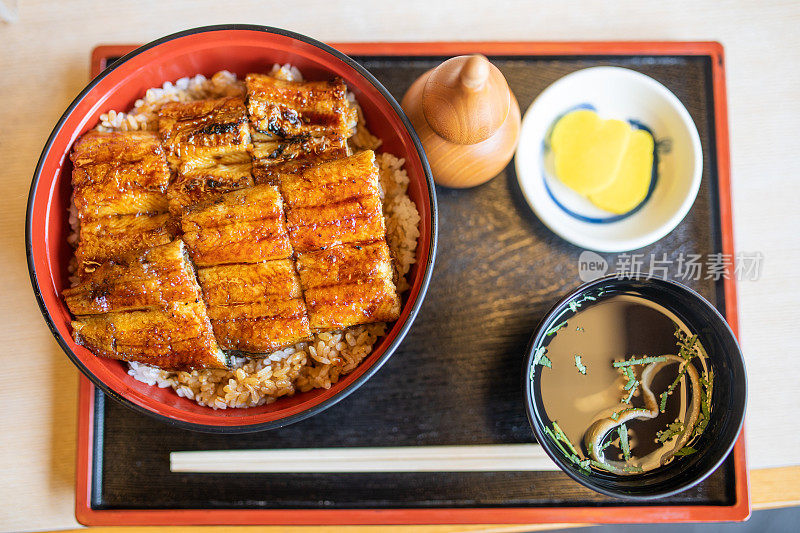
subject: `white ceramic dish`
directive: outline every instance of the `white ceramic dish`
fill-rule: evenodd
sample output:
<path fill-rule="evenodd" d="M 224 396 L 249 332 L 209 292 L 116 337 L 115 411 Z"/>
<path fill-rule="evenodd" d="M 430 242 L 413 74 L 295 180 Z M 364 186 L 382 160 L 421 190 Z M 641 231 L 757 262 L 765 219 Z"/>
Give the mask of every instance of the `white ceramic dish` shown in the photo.
<path fill-rule="evenodd" d="M 687 110 L 674 94 L 660 83 L 645 75 L 632 70 L 616 67 L 595 67 L 578 71 L 559 79 L 540 94 L 524 115 L 519 144 L 515 158 L 516 171 L 521 189 L 529 205 L 546 226 L 566 240 L 583 248 L 604 252 L 619 252 L 637 249 L 649 245 L 669 233 L 685 216 L 695 200 L 702 178 L 702 151 L 697 130 Z M 548 139 L 550 131 L 559 117 L 577 108 L 593 108 L 601 117 L 628 120 L 633 126 L 646 129 L 653 134 L 656 144 L 654 157 L 653 182 L 647 198 L 633 210 L 623 215 L 616 215 L 600 210 L 584 198 L 566 187 L 553 174 Z"/>

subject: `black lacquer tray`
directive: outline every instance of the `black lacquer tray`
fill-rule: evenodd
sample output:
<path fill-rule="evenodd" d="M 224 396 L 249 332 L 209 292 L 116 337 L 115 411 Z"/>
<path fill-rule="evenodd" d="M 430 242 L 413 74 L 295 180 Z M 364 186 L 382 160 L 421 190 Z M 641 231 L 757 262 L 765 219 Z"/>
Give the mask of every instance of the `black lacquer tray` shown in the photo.
<path fill-rule="evenodd" d="M 630 512 L 632 504 L 594 493 L 559 472 L 479 472 L 334 474 L 191 474 L 170 472 L 169 452 L 191 450 L 498 444 L 534 442 L 526 417 L 520 382 L 526 344 L 537 323 L 558 298 L 579 283 L 578 258 L 582 250 L 555 236 L 532 214 L 519 189 L 512 162 L 499 177 L 471 190 L 437 189 L 440 227 L 437 263 L 427 296 L 414 326 L 397 352 L 370 381 L 331 409 L 291 426 L 266 432 L 240 435 L 209 435 L 177 429 L 126 409 L 83 380 L 82 389 L 77 515 L 82 522 L 92 524 L 201 523 L 445 523 L 721 520 L 745 519 L 749 511 L 742 442 L 721 467 L 697 487 Z M 683 222 L 665 238 L 635 253 L 672 259 L 670 277 L 675 277 L 679 254 L 731 253 L 727 141 L 721 47 L 714 43 L 452 43 L 364 44 L 337 45 L 364 65 L 399 99 L 415 78 L 454 54 L 482 52 L 504 72 L 523 112 L 544 88 L 565 74 L 590 66 L 613 65 L 639 70 L 664 84 L 685 104 L 697 127 L 704 152 L 702 185 L 695 204 Z M 715 304 L 735 327 L 735 288 L 731 280 L 699 279 L 685 282 Z M 103 63 L 133 47 L 100 47 L 93 56 Z M 603 254 L 610 265 L 616 264 L 619 254 Z"/>

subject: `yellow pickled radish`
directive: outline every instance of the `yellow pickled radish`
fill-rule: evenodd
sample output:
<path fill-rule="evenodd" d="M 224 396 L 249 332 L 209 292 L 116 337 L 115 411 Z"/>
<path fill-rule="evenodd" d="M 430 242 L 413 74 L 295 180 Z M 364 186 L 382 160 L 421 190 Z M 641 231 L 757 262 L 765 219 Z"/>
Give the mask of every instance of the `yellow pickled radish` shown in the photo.
<path fill-rule="evenodd" d="M 654 142 L 652 135 L 645 130 L 633 129 L 628 123 L 613 119 L 602 120 L 595 111 L 588 110 L 577 110 L 564 115 L 554 126 L 550 142 L 554 157 L 555 175 L 568 187 L 587 198 L 597 207 L 615 214 L 623 214 L 635 208 L 646 196 L 651 182 Z"/>
<path fill-rule="evenodd" d="M 619 120 L 603 120 L 592 110 L 577 110 L 567 114 L 556 123 L 551 136 L 551 145 L 554 155 L 555 173 L 564 184 L 584 196 L 597 192 L 607 187 L 615 178 L 632 129 L 628 124 Z"/>
<path fill-rule="evenodd" d="M 627 148 L 624 153 L 616 178 L 609 186 L 599 192 L 589 195 L 590 201 L 598 207 L 616 214 L 623 214 L 633 209 L 645 199 L 651 183 L 652 173 L 654 142 L 653 137 L 647 131 L 637 129 L 632 132 Z"/>

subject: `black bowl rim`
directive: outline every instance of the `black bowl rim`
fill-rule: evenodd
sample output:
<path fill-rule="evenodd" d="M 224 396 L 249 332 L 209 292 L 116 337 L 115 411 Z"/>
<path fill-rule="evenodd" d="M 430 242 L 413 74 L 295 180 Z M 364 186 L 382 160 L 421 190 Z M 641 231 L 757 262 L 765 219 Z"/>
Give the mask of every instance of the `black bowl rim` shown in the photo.
<path fill-rule="evenodd" d="M 246 433 L 274 429 L 298 422 L 321 412 L 342 400 L 361 386 L 381 368 L 398 347 L 410 329 L 422 305 L 432 276 L 438 240 L 438 208 L 431 168 L 422 145 L 408 118 L 394 97 L 367 69 L 345 54 L 326 44 L 298 33 L 274 27 L 248 24 L 222 24 L 197 27 L 168 35 L 137 48 L 107 67 L 84 88 L 66 109 L 53 129 L 43 149 L 35 170 L 29 194 L 26 215 L 25 242 L 28 268 L 33 290 L 43 316 L 51 332 L 65 353 L 77 368 L 107 395 L 115 399 L 133 410 L 179 428 L 208 433 L 223 434 Z M 44 161 L 49 154 L 54 140 L 68 118 L 77 106 L 98 83 L 119 66 L 140 53 L 172 40 L 195 34 L 229 30 L 239 30 L 263 32 L 288 37 L 311 45 L 337 58 L 352 68 L 378 90 L 401 120 L 412 140 L 423 167 L 426 180 L 431 208 L 431 234 L 428 252 L 429 256 L 418 295 L 407 319 L 398 333 L 384 352 L 367 371 L 332 397 L 308 409 L 290 416 L 263 423 L 226 426 L 220 426 L 177 420 L 140 406 L 110 388 L 86 368 L 70 348 L 58 330 L 43 300 L 37 279 L 32 252 L 32 212 Z"/>
<path fill-rule="evenodd" d="M 526 349 L 526 356 L 522 380 L 527 418 L 538 442 L 546 453 L 561 470 L 574 480 L 584 486 L 605 495 L 631 501 L 645 501 L 658 499 L 674 495 L 695 486 L 704 480 L 720 467 L 727 458 L 735 445 L 744 423 L 747 398 L 747 378 L 744 357 L 736 337 L 727 321 L 714 305 L 697 292 L 683 284 L 670 280 L 638 274 L 610 274 L 585 283 L 572 290 L 552 306 L 537 326 Z M 723 327 L 719 332 L 730 337 L 737 348 L 738 360 L 742 366 L 744 381 L 743 398 L 743 407 L 733 439 L 726 446 L 712 466 L 696 477 L 667 491 L 661 491 L 648 494 L 633 494 L 611 490 L 595 485 L 589 478 L 579 475 L 569 468 L 538 424 L 537 409 L 530 384 L 530 370 L 533 360 L 533 347 L 538 343 L 546 325 L 550 323 L 559 309 L 577 296 L 613 280 L 633 281 L 656 284 L 660 283 L 685 292 L 707 308 L 718 318 Z"/>

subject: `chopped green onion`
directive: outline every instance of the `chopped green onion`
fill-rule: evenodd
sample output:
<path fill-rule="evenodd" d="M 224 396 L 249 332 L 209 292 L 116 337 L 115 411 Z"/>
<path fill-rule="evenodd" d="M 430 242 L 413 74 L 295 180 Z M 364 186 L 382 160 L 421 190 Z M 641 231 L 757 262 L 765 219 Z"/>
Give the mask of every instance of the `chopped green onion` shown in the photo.
<path fill-rule="evenodd" d="M 709 418 L 701 414 L 698 421 L 695 426 L 694 433 L 695 436 L 699 436 L 706 428 L 709 421 Z"/>
<path fill-rule="evenodd" d="M 535 350 L 534 357 L 532 364 L 532 366 L 535 366 L 539 361 L 546 351 L 546 348 L 540 346 Z"/>
<path fill-rule="evenodd" d="M 563 455 L 569 458 L 571 455 L 563 446 L 555 434 L 549 427 L 545 426 L 544 431 L 551 439 L 561 451 Z"/>
<path fill-rule="evenodd" d="M 667 390 L 660 395 L 661 400 L 659 407 L 660 412 L 665 412 L 667 399 L 672 392 L 686 373 L 686 365 L 690 363 L 687 362 L 683 363 L 681 368 L 677 376 L 673 382 L 668 388 Z"/>
<path fill-rule="evenodd" d="M 581 356 L 577 354 L 575 354 L 575 365 L 578 370 L 581 374 L 586 375 L 587 371 L 586 366 L 582 364 L 581 360 Z"/>
<path fill-rule="evenodd" d="M 612 444 L 612 441 L 610 440 L 601 446 L 599 452 L 602 452 Z"/>
<path fill-rule="evenodd" d="M 588 459 L 582 459 L 579 453 L 566 435 L 557 423 L 558 422 L 552 421 L 552 428 L 545 426 L 544 431 L 562 452 L 564 456 L 568 458 L 571 462 L 589 473 L 590 469 L 589 467 L 590 463 Z"/>
<path fill-rule="evenodd" d="M 664 413 L 666 409 L 666 405 L 668 397 L 668 394 L 669 393 L 665 392 L 660 395 L 661 401 L 660 399 L 659 410 L 662 413 Z"/>
<path fill-rule="evenodd" d="M 628 380 L 634 380 L 636 379 L 635 375 L 631 366 L 622 367 L 624 368 L 625 375 L 627 376 Z"/>
<path fill-rule="evenodd" d="M 673 454 L 675 456 L 683 456 L 692 454 L 697 452 L 698 451 L 694 448 L 687 446 L 685 446 Z"/>
<path fill-rule="evenodd" d="M 701 375 L 700 382 L 702 386 L 701 395 L 701 411 L 694 429 L 694 436 L 699 436 L 706 428 L 710 419 L 711 411 L 711 398 L 713 391 L 713 369 L 709 369 L 708 373 L 705 372 Z"/>
<path fill-rule="evenodd" d="M 626 376 L 628 380 L 623 390 L 629 390 L 638 384 L 638 381 L 635 376 L 630 366 L 626 366 L 628 367 L 624 367 Z"/>
<path fill-rule="evenodd" d="M 633 386 L 632 386 L 628 395 L 623 401 L 625 403 L 630 403 L 631 400 L 634 393 L 637 389 L 639 382 L 638 380 L 635 380 Z"/>
<path fill-rule="evenodd" d="M 557 423 L 557 422 L 553 421 L 552 423 L 556 436 L 560 438 L 565 445 L 567 445 L 571 452 L 576 455 L 579 454 L 569 439 Z"/>
<path fill-rule="evenodd" d="M 552 363 L 550 359 L 545 355 L 547 349 L 543 347 L 540 347 L 535 350 L 533 360 L 531 366 L 529 377 L 530 380 L 533 380 L 535 375 L 537 365 L 544 366 L 548 368 L 552 368 Z"/>
<path fill-rule="evenodd" d="M 579 299 L 574 300 L 569 302 L 568 306 L 573 313 L 577 311 L 585 301 L 596 301 L 597 298 L 589 295 L 585 295 Z M 598 297 L 599 295 L 602 293 L 598 293 Z"/>
<path fill-rule="evenodd" d="M 684 423 L 677 420 L 672 423 L 664 430 L 657 432 L 656 436 L 657 440 L 663 444 L 674 438 L 679 435 L 684 431 L 685 427 Z"/>
<path fill-rule="evenodd" d="M 639 365 L 665 361 L 667 357 L 661 356 L 656 356 L 654 357 L 642 357 L 638 359 L 634 358 L 629 360 L 617 362 L 616 361 L 612 364 L 615 368 L 619 368 L 634 365 Z"/>
<path fill-rule="evenodd" d="M 702 414 L 705 418 L 710 416 L 710 407 L 705 392 L 703 392 L 701 396 L 701 408 Z"/>
<path fill-rule="evenodd" d="M 710 417 L 711 405 L 711 400 L 713 392 L 713 369 L 709 369 L 708 373 L 703 377 L 701 377 L 701 383 L 703 386 L 703 390 L 701 398 L 701 408 L 706 418 Z"/>
<path fill-rule="evenodd" d="M 599 462 L 595 460 L 591 460 L 590 463 L 592 465 L 599 469 L 604 470 L 610 472 L 614 472 L 614 468 L 604 463 Z"/>
<path fill-rule="evenodd" d="M 564 321 L 559 324 L 553 327 L 546 331 L 545 335 L 548 336 L 554 335 L 556 333 L 561 329 L 567 325 L 567 321 Z"/>
<path fill-rule="evenodd" d="M 630 450 L 626 425 L 627 424 L 623 423 L 618 426 L 618 432 L 620 439 L 620 445 L 625 461 L 630 460 Z"/>
<path fill-rule="evenodd" d="M 676 324 L 675 336 L 678 340 L 679 352 L 678 356 L 682 357 L 688 361 L 690 360 L 699 354 L 697 347 L 698 336 L 694 335 L 690 336 L 685 332 Z"/>

